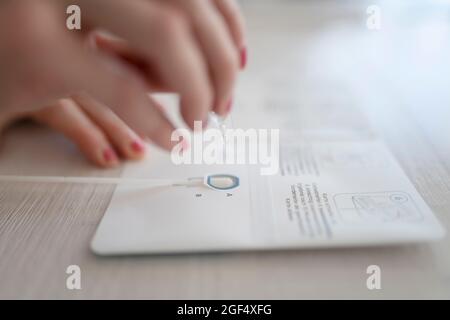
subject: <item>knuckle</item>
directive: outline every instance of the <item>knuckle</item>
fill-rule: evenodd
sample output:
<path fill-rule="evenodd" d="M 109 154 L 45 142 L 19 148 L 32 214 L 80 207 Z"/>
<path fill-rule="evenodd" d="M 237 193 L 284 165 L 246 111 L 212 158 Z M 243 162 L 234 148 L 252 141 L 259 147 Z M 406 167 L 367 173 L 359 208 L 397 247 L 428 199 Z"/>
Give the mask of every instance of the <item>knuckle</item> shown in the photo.
<path fill-rule="evenodd" d="M 75 108 L 76 110 L 78 107 L 73 100 L 69 99 L 61 99 L 61 101 L 60 99 L 55 107 L 49 107 L 54 111 L 58 111 L 62 113 L 66 113 L 69 114 L 73 112 Z"/>
<path fill-rule="evenodd" d="M 229 0 L 228 2 L 228 6 L 226 7 L 229 15 L 233 17 L 238 17 L 242 14 L 241 13 L 239 6 L 235 0 Z"/>
<path fill-rule="evenodd" d="M 78 136 L 80 143 L 87 143 L 93 146 L 103 145 L 107 143 L 106 135 L 98 127 L 85 123 L 80 123 L 76 126 L 74 126 L 72 134 L 74 136 Z"/>
<path fill-rule="evenodd" d="M 237 55 L 232 52 L 226 52 L 222 57 L 220 65 L 220 78 L 228 82 L 232 82 L 235 80 L 238 70 L 239 66 L 238 62 Z"/>
<path fill-rule="evenodd" d="M 208 85 L 204 91 L 203 90 L 204 100 L 204 104 L 209 107 L 209 106 L 213 105 L 214 97 L 213 89 Z"/>
<path fill-rule="evenodd" d="M 231 71 L 230 72 L 234 74 L 236 72 L 237 72 L 239 65 L 237 57 L 237 55 L 234 51 L 230 52 L 229 52 L 226 54 L 225 55 L 223 64 L 225 68 L 226 68 Z"/>
<path fill-rule="evenodd" d="M 193 86 L 190 91 L 191 97 L 191 99 L 189 99 L 193 105 L 198 106 L 199 109 L 204 110 L 208 109 L 213 105 L 214 99 L 214 91 L 212 87 L 208 84 L 203 84 L 205 85 L 201 85 Z"/>
<path fill-rule="evenodd" d="M 27 46 L 28 48 L 32 48 L 36 47 L 39 48 L 43 46 L 43 43 L 52 39 L 52 35 L 51 35 L 53 28 L 51 28 L 54 21 L 53 13 L 52 9 L 45 5 L 38 4 L 34 1 L 27 1 L 23 3 L 19 2 L 12 10 L 10 18 L 12 23 L 15 21 L 21 21 L 21 28 L 14 28 L 14 32 L 11 33 L 11 39 L 15 39 L 21 45 Z"/>
<path fill-rule="evenodd" d="M 105 121 L 106 126 L 113 132 L 115 132 L 119 133 L 123 135 L 126 135 L 130 129 L 127 126 L 121 119 L 114 114 L 114 115 L 109 116 Z"/>
<path fill-rule="evenodd" d="M 174 8 L 166 7 L 165 8 L 161 8 L 158 14 L 158 18 L 155 22 L 158 26 L 159 34 L 160 32 L 161 37 L 166 38 L 167 41 L 172 37 L 177 35 L 185 31 L 187 26 L 187 21 L 185 17 L 182 12 Z"/>

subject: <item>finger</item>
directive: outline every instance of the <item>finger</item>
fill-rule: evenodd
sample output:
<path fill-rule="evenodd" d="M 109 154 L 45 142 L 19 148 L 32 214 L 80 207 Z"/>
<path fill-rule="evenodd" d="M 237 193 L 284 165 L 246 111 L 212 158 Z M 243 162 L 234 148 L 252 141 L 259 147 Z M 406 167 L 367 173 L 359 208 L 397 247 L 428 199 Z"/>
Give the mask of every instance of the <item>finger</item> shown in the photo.
<path fill-rule="evenodd" d="M 116 59 L 104 55 L 101 62 L 109 67 L 108 72 L 112 72 L 111 79 L 102 81 L 103 90 L 111 91 L 109 99 L 100 100 L 95 104 L 90 97 L 91 95 L 81 92 L 71 96 L 81 105 L 86 109 L 84 110 L 97 109 L 101 106 L 109 106 L 114 112 L 118 116 L 131 128 L 143 136 L 149 137 L 154 142 L 164 149 L 169 149 L 173 146 L 170 138 L 173 128 L 164 115 L 159 112 L 149 98 L 147 92 L 147 87 L 143 79 L 134 75 L 135 72 Z M 110 105 L 102 101 L 109 101 Z M 111 92 L 116 90 L 116 93 Z"/>
<path fill-rule="evenodd" d="M 97 30 L 90 33 L 88 37 L 89 42 L 94 49 L 99 49 L 109 53 L 115 54 L 120 57 L 128 61 L 141 67 L 146 67 L 145 61 L 134 52 L 126 41 L 109 33 L 104 31 Z"/>
<path fill-rule="evenodd" d="M 214 86 L 214 111 L 220 115 L 225 115 L 229 110 L 232 93 L 239 67 L 239 55 L 231 37 L 223 17 L 220 13 L 210 1 L 193 0 L 191 1 L 179 1 L 180 5 L 184 7 L 185 11 L 192 17 L 194 30 L 198 38 L 204 54 L 208 62 L 211 75 Z"/>
<path fill-rule="evenodd" d="M 92 19 L 115 34 L 128 41 L 131 47 L 146 59 L 158 67 L 158 71 L 165 84 L 180 94 L 182 115 L 187 124 L 192 128 L 194 121 L 199 120 L 205 121 L 212 104 L 212 87 L 209 81 L 208 69 L 196 40 L 190 31 L 189 23 L 180 12 L 161 3 L 142 1 L 104 1 L 99 0 L 94 5 L 92 1 L 83 1 L 83 5 L 87 8 Z M 126 11 L 129 19 L 116 19 Z M 99 1 L 103 4 L 105 10 L 96 10 Z"/>
<path fill-rule="evenodd" d="M 213 0 L 217 8 L 223 16 L 228 26 L 231 35 L 233 39 L 237 49 L 240 55 L 240 64 L 241 70 L 245 68 L 247 60 L 247 52 L 245 36 L 245 25 L 243 16 L 240 10 L 238 5 L 235 0 Z"/>
<path fill-rule="evenodd" d="M 110 142 L 114 145 L 115 149 L 119 151 L 123 157 L 130 159 L 141 159 L 145 154 L 145 145 L 141 138 L 131 129 L 126 125 L 124 121 L 117 116 L 112 110 L 99 102 L 91 98 L 86 98 L 83 104 L 79 103 L 79 106 L 103 132 L 109 139 Z"/>
<path fill-rule="evenodd" d="M 35 121 L 48 126 L 60 132 L 66 136 L 77 145 L 84 155 L 94 163 L 102 167 L 113 167 L 119 165 L 119 159 L 114 149 L 103 132 L 80 108 L 72 99 L 64 99 L 59 101 L 54 105 L 40 110 L 36 112 L 31 116 Z"/>
<path fill-rule="evenodd" d="M 0 134 L 6 129 L 13 123 L 22 119 L 23 119 L 27 118 L 28 114 L 23 112 L 14 112 L 16 111 L 5 109 L 7 110 L 1 109 L 0 110 Z"/>
<path fill-rule="evenodd" d="M 126 41 L 111 34 L 104 31 L 97 30 L 90 33 L 87 39 L 91 49 L 100 50 L 108 54 L 113 55 L 128 64 L 145 77 L 149 92 L 170 92 L 171 88 L 167 87 L 162 79 L 158 75 L 156 67 L 151 65 L 135 52 Z"/>
<path fill-rule="evenodd" d="M 157 145 L 166 150 L 171 150 L 175 144 L 170 138 L 175 128 L 167 118 L 160 107 L 157 106 L 155 101 L 147 96 L 147 108 L 139 110 L 139 121 L 134 121 L 134 127 L 143 129 L 135 129 L 136 135 L 131 135 L 130 138 L 135 138 L 131 143 L 138 142 L 136 141 L 137 136 L 149 138 Z M 83 94 L 73 95 L 73 99 L 94 119 L 98 120 L 104 128 L 108 127 L 108 131 L 118 130 L 117 134 L 114 141 L 119 141 L 123 136 L 131 133 L 122 126 L 117 129 L 118 122 L 117 116 L 104 105 L 100 102 L 93 100 L 90 96 Z M 123 119 L 127 124 L 135 119 L 126 120 L 129 118 L 129 113 L 123 113 L 123 109 L 128 109 L 125 107 L 119 111 L 118 116 Z M 122 150 L 129 150 L 130 145 L 126 145 L 126 142 L 120 142 Z M 136 146 L 131 145 L 131 148 L 137 149 Z M 145 124 L 151 123 L 150 126 Z"/>
<path fill-rule="evenodd" d="M 6 84 L 8 91 L 13 92 L 14 100 L 14 106 L 20 106 L 25 110 L 29 110 L 47 105 L 53 100 L 80 91 L 94 92 L 98 97 L 114 105 L 119 103 L 123 100 L 121 88 L 123 84 L 132 86 L 139 82 L 139 77 L 128 71 L 120 72 L 99 54 L 95 54 L 86 50 L 77 34 L 60 27 L 61 20 L 55 6 L 51 6 L 47 1 L 37 4 L 33 1 L 26 2 L 18 2 L 16 10 L 23 20 L 23 24 L 11 35 L 6 40 L 10 48 L 9 52 L 16 52 L 16 57 L 7 56 L 15 72 Z"/>

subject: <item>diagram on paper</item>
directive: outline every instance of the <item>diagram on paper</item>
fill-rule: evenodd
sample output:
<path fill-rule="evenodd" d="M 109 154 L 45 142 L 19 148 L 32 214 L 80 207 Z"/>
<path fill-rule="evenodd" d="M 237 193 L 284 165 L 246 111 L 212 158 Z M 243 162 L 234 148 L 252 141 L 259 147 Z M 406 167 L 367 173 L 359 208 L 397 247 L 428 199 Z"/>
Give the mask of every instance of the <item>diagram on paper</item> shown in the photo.
<path fill-rule="evenodd" d="M 283 176 L 296 176 L 309 175 L 320 176 L 322 172 L 328 172 L 331 170 L 365 170 L 385 168 L 390 165 L 377 144 L 367 144 L 367 142 L 335 142 L 301 143 L 297 141 L 294 143 L 282 144 L 280 151 L 280 174 Z"/>
<path fill-rule="evenodd" d="M 339 194 L 334 197 L 336 206 L 343 220 L 347 222 L 355 222 L 359 221 L 370 222 L 414 222 L 422 220 L 422 215 L 412 199 L 406 192 L 380 192 L 378 193 L 365 193 L 343 194 Z"/>

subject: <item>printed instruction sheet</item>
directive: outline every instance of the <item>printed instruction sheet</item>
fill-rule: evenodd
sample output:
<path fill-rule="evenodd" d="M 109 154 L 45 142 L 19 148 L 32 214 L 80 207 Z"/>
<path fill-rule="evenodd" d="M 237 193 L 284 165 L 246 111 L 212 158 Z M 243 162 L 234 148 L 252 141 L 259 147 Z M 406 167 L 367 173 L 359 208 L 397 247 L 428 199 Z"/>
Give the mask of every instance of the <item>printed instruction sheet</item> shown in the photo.
<path fill-rule="evenodd" d="M 127 164 L 122 178 L 156 179 L 154 183 L 143 186 L 122 184 L 118 185 L 92 242 L 94 252 L 105 255 L 196 252 L 321 247 L 383 245 L 437 240 L 444 235 L 444 230 L 385 145 L 372 134 L 369 127 L 349 104 L 336 104 L 336 109 L 309 110 L 305 108 L 297 109 L 305 115 L 295 117 L 290 109 L 271 113 L 271 105 L 264 102 L 258 113 L 248 106 L 228 121 L 230 126 L 248 127 L 257 123 L 263 128 L 284 128 L 281 132 L 279 170 L 276 175 L 261 176 L 258 167 L 245 165 L 174 165 L 170 160 L 170 155 L 155 148 L 150 149 L 148 161 Z M 174 181 L 182 181 L 190 178 L 223 173 L 239 176 L 240 187 L 227 191 L 218 191 L 199 185 L 174 185 Z M 247 106 L 256 104 L 253 100 L 240 102 Z M 290 106 L 285 100 L 281 105 Z M 346 121 L 334 121 L 339 117 Z M 342 114 L 352 115 L 346 118 Z"/>

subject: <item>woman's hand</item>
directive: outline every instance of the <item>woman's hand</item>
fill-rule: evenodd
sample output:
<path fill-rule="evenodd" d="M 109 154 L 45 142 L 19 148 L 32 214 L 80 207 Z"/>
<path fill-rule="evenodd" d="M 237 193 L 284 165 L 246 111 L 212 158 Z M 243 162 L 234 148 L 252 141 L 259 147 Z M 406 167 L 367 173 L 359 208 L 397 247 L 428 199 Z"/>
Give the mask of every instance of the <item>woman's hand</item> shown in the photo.
<path fill-rule="evenodd" d="M 131 129 L 116 115 L 109 108 L 90 98 L 86 97 L 85 101 L 79 102 L 72 99 L 62 99 L 47 107 L 24 113 L 0 114 L 0 119 L 4 120 L 0 124 L 0 133 L 11 123 L 23 119 L 30 119 L 36 122 L 49 127 L 63 134 L 79 147 L 80 150 L 91 162 L 100 167 L 109 168 L 117 166 L 122 159 L 139 160 L 145 155 L 145 145 L 142 139 Z"/>
<path fill-rule="evenodd" d="M 61 102 L 54 102 L 63 97 L 73 97 L 78 108 L 87 114 L 93 114 L 97 108 L 93 105 L 108 106 L 117 116 L 140 136 L 148 137 L 163 148 L 171 149 L 170 136 L 174 128 L 157 105 L 146 95 L 150 89 L 161 88 L 178 93 L 181 99 L 181 113 L 186 123 L 192 128 L 194 121 L 206 121 L 209 110 L 213 110 L 222 115 L 228 112 L 234 84 L 240 64 L 245 64 L 245 43 L 241 16 L 233 0 L 94 0 L 63 1 L 59 0 L 21 0 L 2 3 L 0 11 L 0 107 L 6 113 L 21 114 L 33 112 L 40 113 L 43 106 L 61 107 Z M 82 9 L 83 32 L 68 31 L 65 27 L 65 5 L 76 4 Z M 84 43 L 85 33 L 100 28 L 114 35 L 109 42 L 100 43 L 101 50 L 86 50 Z M 119 55 L 108 52 L 110 48 L 121 51 Z"/>

